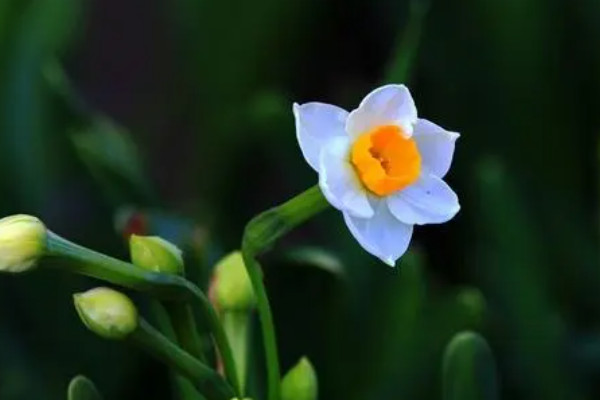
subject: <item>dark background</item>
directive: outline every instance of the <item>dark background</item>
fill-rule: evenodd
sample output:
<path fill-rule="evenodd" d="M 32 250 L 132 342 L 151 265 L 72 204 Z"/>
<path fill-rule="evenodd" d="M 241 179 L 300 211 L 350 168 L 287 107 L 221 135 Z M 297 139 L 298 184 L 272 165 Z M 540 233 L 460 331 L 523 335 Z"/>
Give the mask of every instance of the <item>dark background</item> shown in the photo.
<path fill-rule="evenodd" d="M 161 234 L 185 247 L 195 278 L 205 287 L 210 266 L 222 255 L 238 247 L 244 224 L 254 215 L 317 183 L 315 174 L 304 161 L 295 139 L 291 102 L 322 101 L 353 109 L 365 94 L 382 83 L 408 82 L 421 115 L 461 134 L 448 180 L 461 198 L 462 212 L 447 225 L 418 227 L 410 251 L 393 270 L 365 253 L 351 237 L 337 211 L 329 210 L 282 241 L 265 260 L 266 276 L 274 308 L 284 371 L 305 353 L 313 361 L 320 379 L 321 399 L 441 399 L 441 362 L 444 346 L 459 329 L 476 329 L 487 338 L 498 362 L 502 399 L 593 399 L 600 395 L 600 275 L 598 255 L 598 135 L 600 131 L 600 3 L 596 0 L 433 0 L 428 9 L 424 1 L 138 0 L 0 0 L 0 215 L 26 212 L 40 216 L 52 230 L 80 243 L 121 258 L 128 258 L 122 229 Z M 169 398 L 169 380 L 162 366 L 125 344 L 103 341 L 84 329 L 72 306 L 71 293 L 93 287 L 98 282 L 42 268 L 28 275 L 0 278 L 0 399 L 61 399 L 71 376 L 82 372 L 94 380 L 107 399 Z M 260 343 L 256 334 L 252 386 L 260 391 L 261 373 Z M 144 311 L 148 299 L 133 295 Z"/>

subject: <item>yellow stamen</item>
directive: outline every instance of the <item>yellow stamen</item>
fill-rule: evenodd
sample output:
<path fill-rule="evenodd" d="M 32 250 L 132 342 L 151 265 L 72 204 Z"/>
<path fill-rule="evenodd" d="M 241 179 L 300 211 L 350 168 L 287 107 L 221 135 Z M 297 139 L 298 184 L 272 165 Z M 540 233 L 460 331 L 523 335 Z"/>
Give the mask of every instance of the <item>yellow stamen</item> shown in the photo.
<path fill-rule="evenodd" d="M 352 146 L 351 155 L 351 161 L 361 181 L 365 187 L 376 195 L 385 196 L 402 189 L 415 182 L 420 174 L 421 166 L 421 157 L 414 139 L 407 138 L 400 126 L 392 125 L 382 125 L 360 136 Z"/>

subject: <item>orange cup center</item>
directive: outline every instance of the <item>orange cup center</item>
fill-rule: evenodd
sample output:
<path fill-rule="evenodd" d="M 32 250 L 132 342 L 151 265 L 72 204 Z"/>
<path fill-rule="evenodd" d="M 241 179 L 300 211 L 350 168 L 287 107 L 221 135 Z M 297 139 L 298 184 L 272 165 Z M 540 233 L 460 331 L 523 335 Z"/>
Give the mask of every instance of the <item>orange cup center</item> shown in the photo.
<path fill-rule="evenodd" d="M 385 196 L 400 190 L 415 182 L 418 178 L 421 170 L 421 157 L 414 139 L 407 138 L 400 126 L 392 125 L 383 125 L 361 135 L 354 143 L 351 150 L 351 161 L 362 184 L 370 191 L 379 196 Z"/>

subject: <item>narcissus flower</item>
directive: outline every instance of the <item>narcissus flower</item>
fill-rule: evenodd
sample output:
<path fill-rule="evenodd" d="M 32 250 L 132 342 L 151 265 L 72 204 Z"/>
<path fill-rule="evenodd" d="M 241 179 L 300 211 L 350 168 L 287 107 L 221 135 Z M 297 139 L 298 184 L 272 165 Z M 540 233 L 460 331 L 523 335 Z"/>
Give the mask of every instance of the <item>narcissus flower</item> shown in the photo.
<path fill-rule="evenodd" d="M 407 250 L 415 225 L 447 222 L 461 209 L 456 194 L 443 180 L 450 166 L 458 133 L 448 131 L 430 121 L 418 118 L 415 104 L 407 87 L 403 85 L 386 85 L 373 91 L 365 97 L 358 107 L 350 113 L 334 105 L 314 102 L 294 106 L 297 136 L 303 155 L 311 167 L 318 172 L 320 188 L 331 205 L 340 210 L 350 231 L 364 249 L 392 266 Z"/>

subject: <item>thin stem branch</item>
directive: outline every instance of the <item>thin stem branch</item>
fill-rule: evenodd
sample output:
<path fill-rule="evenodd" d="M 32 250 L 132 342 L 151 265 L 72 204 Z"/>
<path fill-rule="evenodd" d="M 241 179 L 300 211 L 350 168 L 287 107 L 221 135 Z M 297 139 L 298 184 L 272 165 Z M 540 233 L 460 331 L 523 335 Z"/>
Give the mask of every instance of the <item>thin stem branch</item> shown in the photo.
<path fill-rule="evenodd" d="M 199 288 L 184 278 L 175 275 L 152 272 L 84 247 L 69 241 L 49 231 L 47 242 L 47 257 L 57 258 L 61 269 L 99 279 L 136 290 L 150 293 L 160 299 L 184 302 L 193 300 L 197 302 L 211 329 L 212 335 L 223 361 L 226 376 L 238 395 L 240 394 L 239 386 L 234 359 L 226 336 L 217 314 L 208 299 Z"/>
<path fill-rule="evenodd" d="M 235 396 L 234 391 L 223 378 L 212 369 L 199 361 L 189 354 L 174 344 L 157 330 L 145 321 L 141 319 L 137 330 L 131 335 L 130 340 L 161 361 L 183 375 L 189 378 L 200 392 L 206 395 L 209 399 L 220 400 L 229 400 Z"/>
<path fill-rule="evenodd" d="M 169 315 L 170 320 L 176 335 L 177 340 L 185 350 L 201 361 L 205 361 L 201 339 L 199 336 L 194 317 L 192 308 L 188 305 L 184 305 L 177 303 L 169 302 L 165 302 L 164 305 Z"/>
<path fill-rule="evenodd" d="M 206 400 L 204 396 L 198 392 L 191 381 L 186 377 L 177 372 L 172 370 L 170 373 L 173 387 L 174 395 L 177 399 L 184 400 Z M 168 314 L 163 304 L 155 300 L 152 300 L 150 309 L 152 313 L 157 326 L 162 334 L 166 336 L 166 338 L 176 343 L 177 339 L 176 334 L 171 323 L 171 319 Z"/>
<path fill-rule="evenodd" d="M 277 207 L 267 210 L 251 220 L 246 226 L 242 242 L 242 251 L 245 264 L 257 298 L 257 307 L 260 319 L 267 366 L 268 384 L 268 400 L 278 400 L 280 396 L 280 372 L 275 330 L 272 313 L 262 275 L 261 266 L 255 258 L 278 239 L 294 228 L 326 208 L 328 204 L 318 186 L 315 186 Z"/>

